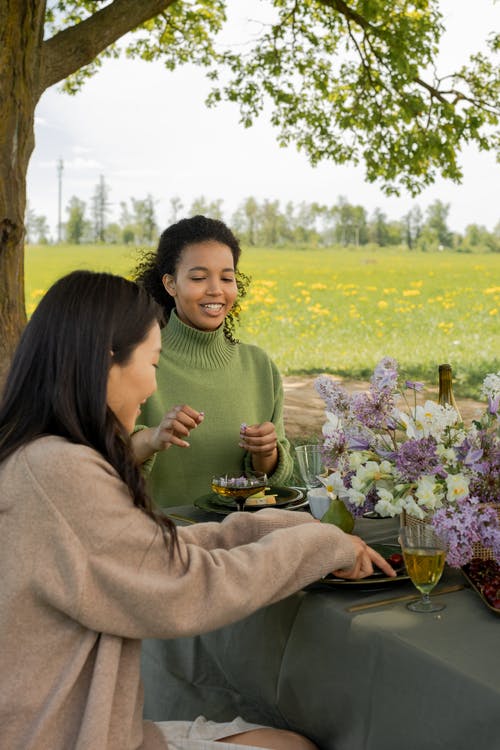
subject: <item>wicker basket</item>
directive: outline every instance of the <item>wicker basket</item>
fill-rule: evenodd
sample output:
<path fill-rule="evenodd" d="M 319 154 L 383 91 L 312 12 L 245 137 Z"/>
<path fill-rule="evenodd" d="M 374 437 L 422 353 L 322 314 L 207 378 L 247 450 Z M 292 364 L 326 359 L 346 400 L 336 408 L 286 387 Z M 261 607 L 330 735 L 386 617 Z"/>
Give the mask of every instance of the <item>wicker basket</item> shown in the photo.
<path fill-rule="evenodd" d="M 484 547 L 481 543 L 475 543 L 473 546 L 472 558 L 479 558 L 485 560 L 494 559 L 492 549 Z M 407 513 L 404 509 L 401 516 L 401 525 L 414 526 L 422 525 L 428 522 L 425 519 L 421 520 Z M 495 504 L 491 503 L 489 507 L 495 507 L 497 512 L 498 518 L 500 523 L 500 504 Z"/>

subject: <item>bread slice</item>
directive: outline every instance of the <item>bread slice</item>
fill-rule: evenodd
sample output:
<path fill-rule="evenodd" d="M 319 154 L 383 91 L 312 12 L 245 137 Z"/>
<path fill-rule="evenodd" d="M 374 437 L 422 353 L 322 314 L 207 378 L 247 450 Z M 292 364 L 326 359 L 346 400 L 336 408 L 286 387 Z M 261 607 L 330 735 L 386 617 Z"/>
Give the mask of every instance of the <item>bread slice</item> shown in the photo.
<path fill-rule="evenodd" d="M 270 494 L 266 495 L 264 490 L 248 497 L 245 504 L 249 506 L 259 506 L 276 505 L 276 500 L 277 494 Z"/>

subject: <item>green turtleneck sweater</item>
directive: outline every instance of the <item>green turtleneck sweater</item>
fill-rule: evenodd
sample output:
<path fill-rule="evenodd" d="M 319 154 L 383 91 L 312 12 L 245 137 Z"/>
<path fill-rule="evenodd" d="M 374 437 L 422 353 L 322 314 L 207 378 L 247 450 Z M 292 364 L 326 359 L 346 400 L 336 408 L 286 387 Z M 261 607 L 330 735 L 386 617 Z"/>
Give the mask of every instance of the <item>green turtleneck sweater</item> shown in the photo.
<path fill-rule="evenodd" d="M 151 488 L 155 502 L 163 507 L 191 503 L 198 497 L 209 493 L 212 475 L 252 468 L 251 456 L 238 446 L 241 423 L 251 425 L 269 421 L 274 423 L 278 439 L 279 460 L 275 472 L 269 476 L 269 484 L 277 486 L 285 484 L 292 478 L 293 466 L 289 443 L 284 434 L 282 381 L 278 369 L 263 350 L 253 345 L 232 343 L 227 340 L 222 327 L 213 332 L 206 332 L 184 325 L 173 310 L 166 328 L 162 332 L 162 350 L 157 375 L 158 389 L 142 408 L 141 423 L 148 426 L 156 426 L 168 410 L 175 405 L 186 404 L 205 413 L 204 421 L 189 434 L 190 448 L 171 447 L 157 454 L 151 472 Z"/>

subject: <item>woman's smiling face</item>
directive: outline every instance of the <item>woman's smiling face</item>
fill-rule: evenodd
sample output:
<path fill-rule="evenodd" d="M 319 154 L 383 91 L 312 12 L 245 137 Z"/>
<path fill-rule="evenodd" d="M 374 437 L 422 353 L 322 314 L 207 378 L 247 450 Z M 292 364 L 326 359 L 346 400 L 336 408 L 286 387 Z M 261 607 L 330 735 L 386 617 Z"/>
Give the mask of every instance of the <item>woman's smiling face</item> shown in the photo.
<path fill-rule="evenodd" d="M 174 298 L 177 314 L 182 322 L 194 328 L 205 331 L 213 331 L 219 327 L 235 302 L 238 293 L 236 281 L 233 256 L 230 247 L 215 240 L 209 240 L 188 245 L 182 251 L 175 275 L 164 274 L 163 283 L 168 293 Z"/>

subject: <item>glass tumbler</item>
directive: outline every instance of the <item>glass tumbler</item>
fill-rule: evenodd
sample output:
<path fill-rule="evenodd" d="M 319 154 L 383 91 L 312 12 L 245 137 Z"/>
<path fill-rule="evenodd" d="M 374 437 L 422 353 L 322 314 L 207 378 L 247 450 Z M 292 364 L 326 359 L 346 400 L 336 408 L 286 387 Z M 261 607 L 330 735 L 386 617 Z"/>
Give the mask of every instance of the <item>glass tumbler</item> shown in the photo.
<path fill-rule="evenodd" d="M 295 449 L 299 471 L 306 489 L 310 489 L 323 486 L 318 476 L 323 473 L 324 469 L 323 459 L 320 444 L 307 444 L 298 446 Z"/>

